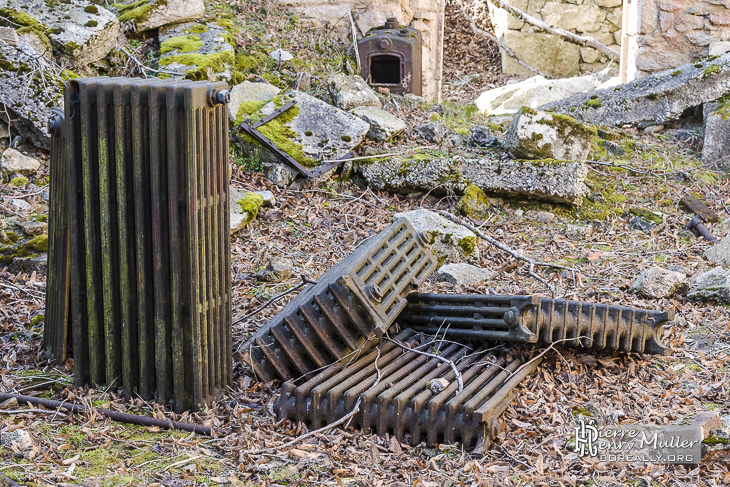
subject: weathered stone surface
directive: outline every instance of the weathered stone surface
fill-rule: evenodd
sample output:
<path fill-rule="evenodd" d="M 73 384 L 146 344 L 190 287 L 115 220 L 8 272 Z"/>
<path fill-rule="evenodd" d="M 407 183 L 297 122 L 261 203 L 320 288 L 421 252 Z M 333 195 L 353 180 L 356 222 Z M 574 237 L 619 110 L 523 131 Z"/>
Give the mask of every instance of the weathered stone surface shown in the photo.
<path fill-rule="evenodd" d="M 32 445 L 32 439 L 29 433 L 22 429 L 17 429 L 11 432 L 4 432 L 0 433 L 0 443 L 3 447 L 10 448 L 13 444 L 17 445 L 21 449 L 26 449 Z"/>
<path fill-rule="evenodd" d="M 620 126 L 626 124 L 633 124 L 642 127 L 659 124 L 678 119 L 687 108 L 719 99 L 730 91 L 730 52 L 714 59 L 702 60 L 658 73 L 609 89 L 597 90 L 589 93 L 579 94 L 564 100 L 543 105 L 541 109 L 569 115 L 587 123 Z"/>
<path fill-rule="evenodd" d="M 350 110 L 354 108 L 368 106 L 372 107 L 383 108 L 380 100 L 376 94 L 359 75 L 347 75 L 343 73 L 337 73 L 329 78 L 328 83 L 328 88 L 334 105 L 345 110 Z"/>
<path fill-rule="evenodd" d="M 163 26 L 197 19 L 202 17 L 205 12 L 204 0 L 124 0 L 117 4 L 117 16 L 120 22 L 129 22 L 133 24 L 136 31 L 140 32 L 158 28 Z"/>
<path fill-rule="evenodd" d="M 29 176 L 34 174 L 40 166 L 40 162 L 33 158 L 25 155 L 12 148 L 7 148 L 2 154 L 0 158 L 0 171 L 6 174 L 21 174 L 25 176 Z"/>
<path fill-rule="evenodd" d="M 540 223 L 549 223 L 555 218 L 555 214 L 551 212 L 545 211 L 528 210 L 523 216 L 528 220 L 534 221 Z"/>
<path fill-rule="evenodd" d="M 308 94 L 293 90 L 278 95 L 264 104 L 241 104 L 236 115 L 236 126 L 249 115 L 253 122 L 272 113 L 279 107 L 292 100 L 296 105 L 257 129 L 281 149 L 305 167 L 314 168 L 324 160 L 330 160 L 343 157 L 362 141 L 371 127 L 368 123 L 351 114 L 326 103 Z M 296 172 L 289 167 L 281 168 L 285 163 L 277 154 L 262 146 L 242 131 L 238 133 L 242 147 L 248 152 L 257 150 L 269 178 L 279 186 L 284 187 L 292 182 Z"/>
<path fill-rule="evenodd" d="M 646 220 L 639 216 L 633 216 L 629 221 L 629 227 L 634 230 L 642 231 L 646 233 L 650 233 L 657 226 L 651 222 Z"/>
<path fill-rule="evenodd" d="M 704 256 L 707 260 L 717 265 L 725 267 L 730 267 L 730 235 L 727 235 L 720 241 L 704 252 Z"/>
<path fill-rule="evenodd" d="M 260 208 L 264 202 L 264 198 L 261 194 L 238 190 L 234 188 L 230 188 L 230 232 L 232 234 L 240 230 L 253 221 L 256 217 Z"/>
<path fill-rule="evenodd" d="M 228 105 L 229 117 L 231 121 L 235 121 L 239 116 L 239 109 L 250 114 L 252 105 L 259 108 L 274 97 L 279 94 L 281 90 L 277 87 L 268 83 L 263 83 L 245 81 L 233 87 L 230 92 L 231 99 Z"/>
<path fill-rule="evenodd" d="M 261 281 L 270 282 L 281 282 L 291 278 L 293 271 L 293 262 L 289 259 L 281 257 L 274 257 L 269 260 L 266 268 L 256 273 L 256 278 Z"/>
<path fill-rule="evenodd" d="M 715 302 L 719 304 L 730 304 L 730 271 L 726 271 L 721 267 L 717 267 L 698 276 L 692 281 L 692 288 L 687 295 L 688 299 L 696 301 L 709 302 Z"/>
<path fill-rule="evenodd" d="M 580 46 L 564 41 L 559 37 L 547 34 L 528 33 L 510 30 L 506 32 L 501 40 L 514 51 L 523 62 L 538 69 L 542 72 L 555 76 L 562 77 L 574 76 L 579 74 Z M 501 52 L 503 71 L 508 74 L 516 74 L 526 76 L 531 76 L 535 74 L 519 64 L 503 51 Z"/>
<path fill-rule="evenodd" d="M 22 221 L 17 223 L 18 225 L 25 236 L 36 236 L 47 232 L 47 223 L 43 222 L 31 221 Z"/>
<path fill-rule="evenodd" d="M 592 2 L 586 2 L 582 4 L 566 4 L 558 2 L 547 2 L 540 12 L 542 17 L 548 24 L 568 30 L 580 33 L 595 32 L 599 30 L 606 18 L 607 11 L 600 8 Z"/>
<path fill-rule="evenodd" d="M 477 220 L 485 220 L 489 215 L 489 210 L 490 204 L 484 191 L 477 186 L 473 185 L 468 185 L 464 190 L 464 194 L 458 202 L 455 208 L 464 215 Z"/>
<path fill-rule="evenodd" d="M 0 104 L 5 107 L 0 112 L 0 120 L 7 128 L 9 115 L 14 136 L 20 134 L 36 146 L 45 149 L 50 149 L 50 136 L 47 130 L 47 122 L 53 107 L 62 107 L 62 85 L 68 77 L 67 71 L 57 76 L 45 58 L 26 42 L 24 35 L 19 38 L 19 46 L 12 46 L 0 41 L 0 61 L 13 67 L 13 70 L 0 69 Z M 33 72 L 43 72 L 43 80 L 37 76 L 28 76 Z"/>
<path fill-rule="evenodd" d="M 9 26 L 20 28 L 21 32 L 26 30 L 34 32 L 52 46 L 54 53 L 82 64 L 96 61 L 106 56 L 116 43 L 120 25 L 113 13 L 102 7 L 86 1 L 72 2 L 54 2 L 43 0 L 7 0 L 2 10 L 2 16 L 10 20 Z"/>
<path fill-rule="evenodd" d="M 476 125 L 471 128 L 469 140 L 470 145 L 480 147 L 498 148 L 502 143 L 493 135 L 488 127 L 481 125 Z"/>
<path fill-rule="evenodd" d="M 159 66 L 171 77 L 198 80 L 205 79 L 213 81 L 223 80 L 228 81 L 231 76 L 230 67 L 235 63 L 233 47 L 229 42 L 230 37 L 228 31 L 224 27 L 213 22 L 205 24 L 191 23 L 185 23 L 162 27 L 159 31 L 160 53 Z"/>
<path fill-rule="evenodd" d="M 585 160 L 591 148 L 593 138 L 596 134 L 596 129 L 586 126 L 567 116 L 548 113 L 524 107 L 514 117 L 505 137 L 503 145 L 515 158 L 537 159 Z"/>
<path fill-rule="evenodd" d="M 440 263 L 458 263 L 472 258 L 479 259 L 479 250 L 476 244 L 476 237 L 474 233 L 462 226 L 451 222 L 438 214 L 426 209 L 420 209 L 407 212 L 394 214 L 394 221 L 405 217 L 412 225 L 416 231 L 424 233 L 429 237 L 431 244 L 431 250 Z"/>
<path fill-rule="evenodd" d="M 514 113 L 524 106 L 535 108 L 546 103 L 563 99 L 595 88 L 594 84 L 587 76 L 563 79 L 549 80 L 541 76 L 537 75 L 520 82 L 509 84 L 483 92 L 474 102 L 480 111 L 487 114 L 501 114 Z"/>
<path fill-rule="evenodd" d="M 495 275 L 495 272 L 465 263 L 457 263 L 455 264 L 447 264 L 441 267 L 437 271 L 437 277 L 439 281 L 446 282 L 457 285 L 474 286 L 490 279 Z"/>
<path fill-rule="evenodd" d="M 589 236 L 593 233 L 593 226 L 589 224 L 584 225 L 578 224 L 567 224 L 565 228 L 565 233 L 566 237 L 573 239 L 578 239 Z"/>
<path fill-rule="evenodd" d="M 542 161 L 499 160 L 486 157 L 482 158 L 456 155 L 446 158 L 417 156 L 410 159 L 401 159 L 395 158 L 376 161 L 372 163 L 355 165 L 356 171 L 376 189 L 429 191 L 436 190 L 463 192 L 467 185 L 474 184 L 484 191 L 578 205 L 582 203 L 583 198 L 589 191 L 584 181 L 587 175 L 587 167 L 580 162 L 552 160 Z"/>
<path fill-rule="evenodd" d="M 406 129 L 406 125 L 404 121 L 397 117 L 382 109 L 371 106 L 363 106 L 350 110 L 352 114 L 365 121 L 370 125 L 370 129 L 367 135 L 370 138 L 377 141 L 385 141 L 402 132 Z"/>
<path fill-rule="evenodd" d="M 431 143 L 440 144 L 448 133 L 448 129 L 439 122 L 428 122 L 415 128 L 414 131 L 418 136 Z"/>
<path fill-rule="evenodd" d="M 449 386 L 449 381 L 445 378 L 442 377 L 433 379 L 426 384 L 433 395 L 436 395 L 443 391 L 445 388 Z M 404 486 L 407 484 L 401 484 Z M 395 487 L 395 483 L 394 486 Z"/>
<path fill-rule="evenodd" d="M 10 45 L 15 46 L 19 46 L 19 38 L 16 30 L 10 27 L 0 27 L 0 40 Z"/>
<path fill-rule="evenodd" d="M 702 151 L 702 157 L 703 163 L 711 164 L 721 169 L 726 172 L 730 172 L 730 104 L 726 102 L 724 103 L 705 103 L 703 107 L 704 131 L 704 141 Z"/>
<path fill-rule="evenodd" d="M 630 292 L 634 292 L 647 299 L 658 299 L 670 297 L 679 292 L 685 292 L 688 288 L 688 284 L 687 277 L 682 273 L 656 267 L 651 267 L 643 272 L 636 280 L 630 289 Z"/>

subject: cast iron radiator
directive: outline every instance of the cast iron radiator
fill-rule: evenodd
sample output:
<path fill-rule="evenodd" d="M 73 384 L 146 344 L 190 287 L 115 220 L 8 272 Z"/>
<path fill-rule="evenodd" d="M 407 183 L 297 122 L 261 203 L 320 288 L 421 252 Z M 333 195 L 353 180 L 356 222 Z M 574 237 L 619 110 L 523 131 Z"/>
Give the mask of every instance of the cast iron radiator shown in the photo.
<path fill-rule="evenodd" d="M 69 332 L 70 295 L 68 291 L 70 284 L 70 258 L 67 184 L 67 169 L 65 155 L 66 141 L 63 131 L 63 111 L 54 108 L 47 128 L 52 137 L 50 172 L 48 263 L 47 288 L 44 333 L 44 340 L 47 357 L 60 365 L 66 360 Z"/>
<path fill-rule="evenodd" d="M 408 351 L 389 341 L 383 341 L 368 353 L 349 364 L 334 364 L 304 383 L 286 382 L 274 407 L 279 418 L 302 422 L 311 430 L 330 424 L 351 412 L 361 397 L 358 411 L 349 424 L 368 433 L 388 434 L 414 446 L 424 441 L 429 445 L 458 442 L 466 448 L 481 451 L 489 447 L 498 427 L 498 416 L 509 406 L 518 384 L 538 366 L 541 356 L 530 361 L 518 352 L 506 350 L 496 351 L 482 348 L 475 350 L 457 343 L 430 342 L 434 340 L 411 330 L 405 330 L 395 339 L 408 347 L 435 353 L 455 363 L 463 382 L 463 391 L 458 394 L 458 383 L 450 366 L 441 360 Z M 433 382 L 445 378 L 444 390 L 432 392 Z M 379 373 L 381 378 L 374 386 Z"/>
<path fill-rule="evenodd" d="M 408 296 L 408 305 L 398 319 L 399 325 L 432 334 L 474 339 L 548 344 L 558 341 L 567 346 L 667 355 L 672 351 L 661 343 L 663 324 L 674 319 L 674 312 L 649 310 L 611 305 L 545 298 L 533 296 L 432 294 L 413 293 Z"/>
<path fill-rule="evenodd" d="M 407 220 L 400 219 L 383 231 L 367 240 L 349 256 L 318 278 L 318 283 L 305 289 L 243 345 L 244 360 L 253 368 L 258 377 L 265 381 L 276 379 L 289 380 L 302 376 L 311 376 L 318 370 L 344 357 L 361 346 L 373 334 L 382 335 L 406 305 L 406 296 L 426 280 L 436 267 L 436 262 L 428 247 L 428 238 L 416 232 Z"/>
<path fill-rule="evenodd" d="M 125 393 L 172 403 L 178 411 L 201 405 L 231 382 L 232 368 L 229 215 L 229 197 L 227 87 L 225 83 L 150 80 L 103 77 L 68 81 L 65 86 L 65 117 L 53 131 L 54 145 L 66 149 L 52 153 L 50 241 L 64 242 L 67 227 L 71 254 L 66 261 L 62 244 L 50 244 L 48 301 L 61 303 L 63 294 L 70 296 L 70 312 L 60 304 L 53 307 L 48 318 L 49 336 L 59 335 L 69 321 L 72 332 L 75 384 L 120 384 Z M 58 359 L 64 356 L 55 338 L 49 352 Z M 61 167 L 68 181 L 53 177 L 54 168 Z M 67 204 L 68 222 L 56 211 Z M 65 282 L 63 268 L 70 262 Z"/>

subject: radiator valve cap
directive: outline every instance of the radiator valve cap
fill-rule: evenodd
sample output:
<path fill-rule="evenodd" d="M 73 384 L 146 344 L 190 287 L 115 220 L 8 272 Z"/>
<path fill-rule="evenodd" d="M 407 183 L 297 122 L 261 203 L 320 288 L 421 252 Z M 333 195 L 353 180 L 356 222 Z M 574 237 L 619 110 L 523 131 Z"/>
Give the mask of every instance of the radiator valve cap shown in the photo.
<path fill-rule="evenodd" d="M 222 104 L 226 104 L 230 103 L 230 91 L 228 90 L 222 90 L 218 92 L 217 92 L 215 96 L 215 99 L 217 103 Z"/>

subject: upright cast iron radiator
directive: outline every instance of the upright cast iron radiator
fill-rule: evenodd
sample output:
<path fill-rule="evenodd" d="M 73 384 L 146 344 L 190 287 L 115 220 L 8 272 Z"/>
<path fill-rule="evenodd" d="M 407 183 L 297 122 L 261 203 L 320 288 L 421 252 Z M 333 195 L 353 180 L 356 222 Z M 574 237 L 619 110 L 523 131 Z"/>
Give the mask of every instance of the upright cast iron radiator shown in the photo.
<path fill-rule="evenodd" d="M 75 384 L 120 384 L 126 394 L 155 399 L 163 404 L 171 401 L 178 412 L 202 404 L 231 382 L 232 369 L 230 265 L 227 85 L 223 83 L 151 80 L 102 77 L 67 81 L 65 88 L 65 114 L 51 121 L 54 144 L 65 147 L 52 153 L 49 303 L 53 302 L 46 324 L 50 356 L 63 360 L 63 332 L 68 324 L 72 332 Z M 64 223 L 54 209 L 68 204 L 68 221 Z M 69 234 L 69 261 L 64 258 L 64 231 Z M 54 167 L 63 167 L 63 176 L 54 177 Z"/>

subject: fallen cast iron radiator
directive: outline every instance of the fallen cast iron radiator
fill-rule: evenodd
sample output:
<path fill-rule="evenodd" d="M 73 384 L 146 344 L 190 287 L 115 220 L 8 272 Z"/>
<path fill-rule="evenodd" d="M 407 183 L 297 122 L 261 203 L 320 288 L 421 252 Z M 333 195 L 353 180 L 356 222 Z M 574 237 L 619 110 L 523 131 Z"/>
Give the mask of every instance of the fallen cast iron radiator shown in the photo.
<path fill-rule="evenodd" d="M 533 296 L 432 294 L 412 293 L 408 298 L 408 305 L 398 319 L 399 324 L 425 333 L 472 339 L 536 343 L 547 344 L 558 342 L 568 346 L 668 355 L 672 351 L 661 343 L 663 324 L 675 318 L 673 312 L 648 310 L 610 305 L 544 298 Z"/>
<path fill-rule="evenodd" d="M 51 177 L 51 247 L 48 296 L 54 307 L 48 318 L 49 336 L 61 336 L 68 320 L 72 332 L 75 384 L 120 384 L 127 395 L 135 393 L 162 403 L 172 401 L 178 411 L 201 405 L 231 382 L 232 366 L 231 321 L 227 85 L 223 83 L 148 80 L 103 77 L 68 81 L 65 87 L 65 118 L 53 129 L 54 144 L 66 150 L 52 152 L 51 174 L 61 168 L 67 179 Z M 49 353 L 59 359 L 64 356 L 55 337 Z M 71 256 L 65 260 L 62 245 L 68 231 Z M 70 296 L 70 311 L 64 311 L 61 296 Z M 68 221 L 56 210 L 68 205 Z M 62 271 L 70 260 L 67 278 Z"/>
<path fill-rule="evenodd" d="M 541 359 L 530 360 L 510 351 L 489 352 L 483 348 L 475 350 L 457 343 L 429 343 L 432 339 L 405 329 L 396 339 L 408 347 L 434 353 L 455 363 L 463 382 L 463 390 L 458 394 L 458 383 L 451 367 L 443 361 L 410 351 L 405 351 L 391 341 L 383 341 L 366 355 L 347 365 L 334 364 L 304 383 L 286 382 L 274 407 L 279 418 L 302 422 L 311 430 L 330 424 L 353 411 L 360 397 L 362 402 L 349 424 L 367 433 L 388 434 L 414 446 L 424 441 L 429 445 L 458 442 L 466 448 L 481 451 L 488 448 L 497 431 L 499 415 L 509 406 L 518 384 L 537 367 Z M 444 390 L 432 392 L 433 382 L 445 378 Z"/>
<path fill-rule="evenodd" d="M 382 335 L 406 305 L 406 296 L 426 280 L 436 267 L 436 262 L 428 247 L 428 238 L 416 232 L 407 220 L 401 219 L 363 243 L 356 251 L 318 278 L 318 283 L 305 289 L 243 345 L 244 360 L 251 365 L 258 377 L 266 381 L 276 379 L 289 380 L 302 376 L 310 376 L 320 369 L 344 357 L 361 346 L 373 334 Z"/>

